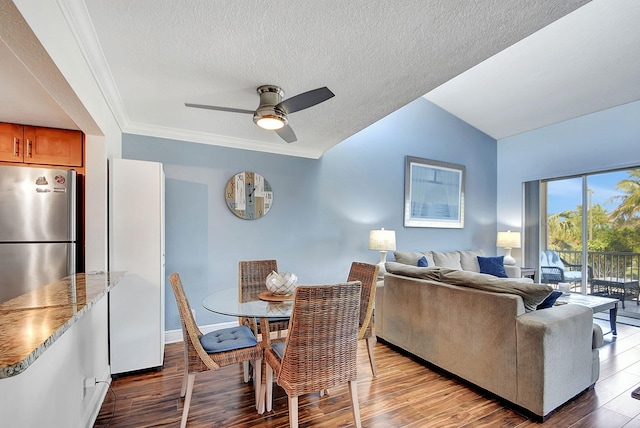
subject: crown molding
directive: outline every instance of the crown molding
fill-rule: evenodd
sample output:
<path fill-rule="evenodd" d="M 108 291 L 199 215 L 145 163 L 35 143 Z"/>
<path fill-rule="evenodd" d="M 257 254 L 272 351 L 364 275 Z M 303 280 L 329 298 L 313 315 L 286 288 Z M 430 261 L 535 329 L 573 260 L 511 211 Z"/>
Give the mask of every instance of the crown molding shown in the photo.
<path fill-rule="evenodd" d="M 70 29 L 74 36 L 84 58 L 93 76 L 104 99 L 121 129 L 124 129 L 129 121 L 125 108 L 98 39 L 89 14 L 84 1 L 64 0 L 57 1 Z"/>
<path fill-rule="evenodd" d="M 70 0 L 57 0 L 60 7 L 104 99 L 123 133 L 127 133 L 227 147 L 248 150 L 315 159 L 319 159 L 323 155 L 323 150 L 301 148 L 295 145 L 288 145 L 269 143 L 261 141 L 242 139 L 214 134 L 138 123 L 132 122 L 128 116 L 121 97 L 100 44 L 88 10 L 84 1 Z"/>
<path fill-rule="evenodd" d="M 315 159 L 319 159 L 322 155 L 323 151 L 316 149 L 307 149 L 297 146 L 284 143 L 281 144 L 269 143 L 262 141 L 243 139 L 220 135 L 174 128 L 158 126 L 150 126 L 146 124 L 138 123 L 129 123 L 123 130 L 124 133 L 176 140 L 220 146 L 238 149 L 256 151 L 268 153 Z"/>

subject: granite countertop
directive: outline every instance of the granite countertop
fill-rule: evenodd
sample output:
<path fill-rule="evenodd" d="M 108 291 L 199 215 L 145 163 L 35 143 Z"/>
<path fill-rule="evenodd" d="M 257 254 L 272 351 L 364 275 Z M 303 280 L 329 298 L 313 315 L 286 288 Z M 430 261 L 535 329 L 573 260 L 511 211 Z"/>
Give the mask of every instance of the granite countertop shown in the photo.
<path fill-rule="evenodd" d="M 125 272 L 106 272 L 108 273 L 86 274 L 82 273 L 69 276 L 28 293 L 0 304 L 0 379 L 18 375 L 24 371 L 53 343 L 114 286 L 123 278 Z"/>

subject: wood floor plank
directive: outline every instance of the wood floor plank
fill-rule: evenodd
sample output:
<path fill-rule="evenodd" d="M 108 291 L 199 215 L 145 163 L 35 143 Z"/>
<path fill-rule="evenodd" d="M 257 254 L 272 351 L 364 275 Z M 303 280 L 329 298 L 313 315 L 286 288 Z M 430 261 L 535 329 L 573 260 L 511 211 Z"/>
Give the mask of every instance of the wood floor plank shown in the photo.
<path fill-rule="evenodd" d="M 640 328 L 621 326 L 618 337 L 608 339 L 601 351 L 604 374 L 594 387 L 565 404 L 550 416 L 543 425 L 514 409 L 509 404 L 446 373 L 436 369 L 381 342 L 376 344 L 374 352 L 378 367 L 377 379 L 372 376 L 364 342 L 358 348 L 358 397 L 363 427 L 503 427 L 526 428 L 541 426 L 545 428 L 610 427 L 640 427 L 640 401 L 627 397 L 632 389 L 640 385 L 639 367 L 640 355 Z M 179 396 L 183 373 L 183 349 L 181 343 L 166 344 L 164 370 L 117 377 L 110 386 L 117 396 L 115 412 L 113 395 L 108 392 L 95 424 L 96 428 L 108 426 L 112 428 L 179 426 L 183 402 Z M 280 387 L 274 386 L 273 410 L 260 415 L 255 411 L 253 384 L 242 382 L 242 365 L 233 365 L 214 372 L 205 372 L 197 374 L 187 427 L 252 427 L 267 428 L 288 426 L 288 408 L 286 395 Z M 299 404 L 300 427 L 352 427 L 353 422 L 347 385 L 333 388 L 322 398 L 317 393 L 300 397 Z"/>

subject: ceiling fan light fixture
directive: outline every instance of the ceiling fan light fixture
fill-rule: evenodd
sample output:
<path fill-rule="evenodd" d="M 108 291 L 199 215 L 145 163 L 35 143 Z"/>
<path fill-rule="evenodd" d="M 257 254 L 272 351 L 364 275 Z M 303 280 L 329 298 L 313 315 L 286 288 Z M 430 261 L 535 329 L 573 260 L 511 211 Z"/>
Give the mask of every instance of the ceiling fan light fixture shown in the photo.
<path fill-rule="evenodd" d="M 258 126 L 264 129 L 269 130 L 275 130 L 283 128 L 286 124 L 286 122 L 283 118 L 273 115 L 269 115 L 267 116 L 263 116 L 258 118 L 255 122 Z"/>
<path fill-rule="evenodd" d="M 296 142 L 297 138 L 295 133 L 288 124 L 288 120 L 287 115 L 302 110 L 312 107 L 329 99 L 336 95 L 326 87 L 322 87 L 299 94 L 283 101 L 284 91 L 279 87 L 275 85 L 263 85 L 257 88 L 260 99 L 259 107 L 254 111 L 237 108 L 206 105 L 201 104 L 185 103 L 186 107 L 200 108 L 221 111 L 245 114 L 252 114 L 254 123 L 262 129 L 275 131 L 281 139 L 288 143 Z"/>

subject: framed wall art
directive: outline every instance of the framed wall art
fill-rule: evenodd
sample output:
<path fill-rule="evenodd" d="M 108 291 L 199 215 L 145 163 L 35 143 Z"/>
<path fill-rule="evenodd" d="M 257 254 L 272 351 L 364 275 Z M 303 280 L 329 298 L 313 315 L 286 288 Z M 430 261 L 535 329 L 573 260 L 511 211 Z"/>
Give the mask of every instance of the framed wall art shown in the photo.
<path fill-rule="evenodd" d="M 406 156 L 405 171 L 405 190 L 404 227 L 464 228 L 464 198 L 465 166 L 461 165 L 414 157 Z"/>

